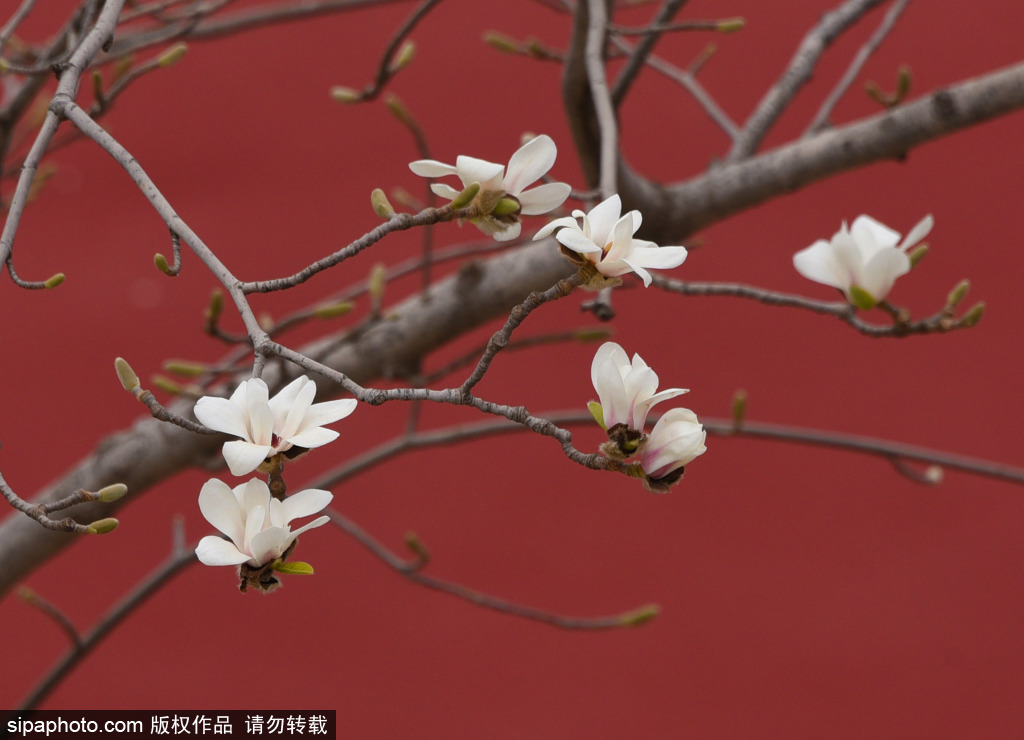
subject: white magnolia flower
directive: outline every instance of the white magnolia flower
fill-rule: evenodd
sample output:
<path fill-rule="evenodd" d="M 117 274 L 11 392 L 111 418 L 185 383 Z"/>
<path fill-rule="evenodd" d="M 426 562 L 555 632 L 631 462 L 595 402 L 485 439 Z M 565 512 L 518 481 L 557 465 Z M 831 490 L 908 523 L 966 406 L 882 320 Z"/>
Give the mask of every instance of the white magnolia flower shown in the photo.
<path fill-rule="evenodd" d="M 905 239 L 901 242 L 899 233 L 864 214 L 856 218 L 849 230 L 844 222 L 840 230 L 828 241 L 820 240 L 794 255 L 794 266 L 800 274 L 813 281 L 839 288 L 849 301 L 860 308 L 870 308 L 887 297 L 896 279 L 909 271 L 911 264 L 907 251 L 923 239 L 932 228 L 934 220 L 929 214 L 913 227 Z"/>
<path fill-rule="evenodd" d="M 705 442 L 706 433 L 694 412 L 684 408 L 675 408 L 667 412 L 659 419 L 641 450 L 641 461 L 644 472 L 655 482 L 668 477 L 706 451 Z M 670 477 L 668 483 L 674 482 Z"/>
<path fill-rule="evenodd" d="M 207 536 L 201 539 L 196 549 L 197 558 L 203 563 L 211 566 L 248 564 L 253 567 L 260 567 L 282 556 L 301 533 L 324 524 L 330 519 L 324 515 L 293 531 L 288 527 L 292 520 L 319 512 L 329 504 L 333 497 L 329 491 L 314 489 L 301 491 L 288 497 L 283 501 L 273 498 L 266 483 L 255 478 L 233 489 L 218 479 L 210 479 L 202 488 L 199 497 L 199 505 L 202 513 L 209 523 L 228 537 L 230 541 L 214 536 Z"/>
<path fill-rule="evenodd" d="M 597 270 L 606 277 L 616 277 L 633 271 L 643 279 L 645 287 L 653 280 L 647 269 L 666 269 L 680 266 L 687 256 L 687 250 L 681 246 L 660 247 L 652 242 L 633 238 L 633 234 L 639 229 L 642 219 L 639 211 L 633 210 L 620 217 L 621 201 L 617 193 L 596 206 L 588 213 L 578 210 L 574 211 L 572 217 L 563 217 L 550 222 L 535 235 L 535 240 L 545 237 L 558 229 L 554 236 L 563 246 L 580 254 L 582 258 L 595 265 Z M 582 227 L 576 222 L 582 218 Z"/>
<path fill-rule="evenodd" d="M 309 377 L 299 376 L 270 400 L 267 384 L 259 378 L 241 382 L 229 399 L 208 396 L 199 399 L 194 408 L 195 416 L 208 428 L 242 438 L 224 443 L 223 453 L 232 474 L 238 476 L 252 472 L 268 457 L 295 447 L 312 448 L 321 446 L 337 438 L 339 433 L 321 426 L 345 418 L 355 409 L 357 403 L 353 398 L 313 404 L 317 386 Z"/>
<path fill-rule="evenodd" d="M 642 432 L 650 409 L 656 403 L 686 393 L 687 389 L 674 388 L 657 392 L 658 377 L 638 354 L 634 354 L 631 362 L 622 347 L 614 342 L 606 342 L 596 351 L 592 366 L 592 382 L 599 397 L 606 429 L 610 429 L 618 424 L 623 424 L 632 429 Z"/>
<path fill-rule="evenodd" d="M 544 134 L 534 138 L 519 148 L 510 158 L 507 169 L 502 165 L 462 155 L 458 157 L 454 166 L 434 160 L 420 160 L 410 163 L 410 168 L 415 174 L 426 177 L 458 176 L 464 188 L 478 182 L 481 188 L 474 202 L 492 207 L 503 197 L 510 197 L 519 202 L 520 209 L 510 214 L 494 215 L 472 220 L 479 228 L 499 241 L 513 240 L 521 234 L 521 226 L 518 216 L 548 213 L 562 204 L 570 194 L 572 188 L 566 183 L 547 183 L 528 190 L 526 188 L 550 170 L 556 159 L 557 149 L 552 139 Z M 462 191 L 442 183 L 433 183 L 430 188 L 434 193 L 451 201 Z"/>

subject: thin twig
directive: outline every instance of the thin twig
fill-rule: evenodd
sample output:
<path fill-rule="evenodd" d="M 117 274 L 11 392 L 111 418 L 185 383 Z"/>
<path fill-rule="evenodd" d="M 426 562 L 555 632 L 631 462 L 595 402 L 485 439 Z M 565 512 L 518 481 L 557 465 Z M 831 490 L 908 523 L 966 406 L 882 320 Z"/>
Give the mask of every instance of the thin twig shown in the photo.
<path fill-rule="evenodd" d="M 860 48 L 846 71 L 836 86 L 829 94 L 803 135 L 804 139 L 811 136 L 827 126 L 832 112 L 839 101 L 854 81 L 870 57 L 878 48 L 892 29 L 910 0 L 896 0 L 892 7 L 888 10 L 879 26 L 866 43 Z"/>
<path fill-rule="evenodd" d="M 80 649 L 82 645 L 81 637 L 68 616 L 53 604 L 28 587 L 21 587 L 17 594 L 27 603 L 38 609 L 49 618 L 53 620 L 67 635 L 74 648 Z"/>
<path fill-rule="evenodd" d="M 605 617 L 587 618 L 564 616 L 516 603 L 474 590 L 460 584 L 433 577 L 422 572 L 425 563 L 421 555 L 410 561 L 404 560 L 380 543 L 355 523 L 336 512 L 330 511 L 329 515 L 333 523 L 361 544 L 375 556 L 401 576 L 416 584 L 457 597 L 480 607 L 517 617 L 531 620 L 568 630 L 585 630 L 589 631 L 638 626 L 657 615 L 657 606 L 649 605 L 615 615 Z"/>
<path fill-rule="evenodd" d="M 739 137 L 735 142 L 726 160 L 732 162 L 748 157 L 755 152 L 770 129 L 795 95 L 811 77 L 818 60 L 827 47 L 869 10 L 885 0 L 848 0 L 831 12 L 824 15 L 818 25 L 807 33 L 783 74 L 761 100 L 745 124 Z"/>
<path fill-rule="evenodd" d="M 611 99 L 615 108 L 619 107 L 645 63 L 662 34 L 656 28 L 669 23 L 682 7 L 686 4 L 687 0 L 666 0 L 652 21 L 651 29 L 635 49 L 613 85 L 611 93 Z"/>
<path fill-rule="evenodd" d="M 0 30 L 0 54 L 2 54 L 3 50 L 11 36 L 24 19 L 25 19 L 35 4 L 36 0 L 24 0 L 19 7 L 4 26 Z"/>

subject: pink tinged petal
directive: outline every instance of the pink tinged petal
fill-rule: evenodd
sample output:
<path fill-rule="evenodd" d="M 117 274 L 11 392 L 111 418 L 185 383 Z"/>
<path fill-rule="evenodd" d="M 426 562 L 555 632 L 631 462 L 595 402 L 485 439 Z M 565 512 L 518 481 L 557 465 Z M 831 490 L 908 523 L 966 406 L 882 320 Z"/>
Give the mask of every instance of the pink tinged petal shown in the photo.
<path fill-rule="evenodd" d="M 830 242 L 823 240 L 819 240 L 810 246 L 796 253 L 793 258 L 794 267 L 801 275 L 810 280 L 844 290 L 848 289 L 850 283 L 849 272 L 839 261 L 837 255 Z"/>
<path fill-rule="evenodd" d="M 440 183 L 433 183 L 430 187 L 431 191 L 440 197 L 445 198 L 452 201 L 461 191 L 454 188 L 446 184 Z"/>
<path fill-rule="evenodd" d="M 922 240 L 932 230 L 934 223 L 934 219 L 931 214 L 928 214 L 912 228 L 899 246 L 899 248 L 905 251 L 912 247 Z"/>
<path fill-rule="evenodd" d="M 632 429 L 643 430 L 647 414 L 645 402 L 657 390 L 658 378 L 654 371 L 647 367 L 630 370 L 623 378 L 623 383 L 629 406 L 627 422 Z"/>
<path fill-rule="evenodd" d="M 295 538 L 296 533 L 291 533 L 287 527 L 269 527 L 253 535 L 249 545 L 249 551 L 252 557 L 250 561 L 255 566 L 263 565 L 280 557 Z"/>
<path fill-rule="evenodd" d="M 513 195 L 519 195 L 526 187 L 534 182 L 550 170 L 556 159 L 557 149 L 552 139 L 546 135 L 541 135 L 521 146 L 510 158 L 503 185 L 506 192 Z"/>
<path fill-rule="evenodd" d="M 288 497 L 283 501 L 271 500 L 271 523 L 275 526 L 285 526 L 293 520 L 310 516 L 324 509 L 333 499 L 333 494 L 326 490 L 314 489 L 306 489 Z"/>
<path fill-rule="evenodd" d="M 574 218 L 566 217 L 561 217 L 550 222 L 539 230 L 533 238 L 534 240 L 538 240 L 548 236 L 557 229 L 562 228 L 573 228 L 578 232 L 581 230 Z"/>
<path fill-rule="evenodd" d="M 230 400 L 216 397 L 203 397 L 198 400 L 194 408 L 194 413 L 197 419 L 208 428 L 224 433 L 243 438 L 248 438 L 249 430 L 246 421 L 246 415 L 242 407 Z"/>
<path fill-rule="evenodd" d="M 195 551 L 198 558 L 204 565 L 213 566 L 238 565 L 249 560 L 249 556 L 241 552 L 230 542 L 215 536 L 206 536 L 201 539 Z"/>
<path fill-rule="evenodd" d="M 597 205 L 587 214 L 586 219 L 589 224 L 590 233 L 588 234 L 594 242 L 603 244 L 608 241 L 611 233 L 620 218 L 621 208 L 621 199 L 615 194 Z"/>
<path fill-rule="evenodd" d="M 335 440 L 340 434 L 333 430 L 320 427 L 313 427 L 284 438 L 292 445 L 308 448 L 315 448 L 329 443 Z"/>
<path fill-rule="evenodd" d="M 522 193 L 517 196 L 521 205 L 521 213 L 525 215 L 537 215 L 547 213 L 562 205 L 571 193 L 571 187 L 564 183 L 547 183 L 531 189 Z"/>
<path fill-rule="evenodd" d="M 239 504 L 232 490 L 228 485 L 217 479 L 210 479 L 203 485 L 198 499 L 200 510 L 206 520 L 219 531 L 228 536 L 233 541 L 237 543 L 243 542 L 244 536 L 244 520 Z"/>
<path fill-rule="evenodd" d="M 462 155 L 457 158 L 456 173 L 466 187 L 475 182 L 480 184 L 482 190 L 502 190 L 501 179 L 504 173 L 504 166 L 467 156 Z"/>
<path fill-rule="evenodd" d="M 263 462 L 272 449 L 270 445 L 256 445 L 246 441 L 236 440 L 225 443 L 222 450 L 225 459 L 232 474 L 236 476 L 244 475 L 253 471 Z"/>
<path fill-rule="evenodd" d="M 413 173 L 425 177 L 441 177 L 456 174 L 456 167 L 452 165 L 447 164 L 434 160 L 419 160 L 408 164 Z"/>
<path fill-rule="evenodd" d="M 582 254 L 601 254 L 602 248 L 579 232 L 569 229 L 562 229 L 556 233 L 555 237 L 559 243 L 572 250 Z"/>

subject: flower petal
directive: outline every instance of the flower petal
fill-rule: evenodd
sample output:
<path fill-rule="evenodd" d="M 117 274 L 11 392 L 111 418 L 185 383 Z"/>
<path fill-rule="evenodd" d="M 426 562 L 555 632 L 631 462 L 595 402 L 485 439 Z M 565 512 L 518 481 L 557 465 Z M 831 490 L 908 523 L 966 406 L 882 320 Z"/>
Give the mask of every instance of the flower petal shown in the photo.
<path fill-rule="evenodd" d="M 249 556 L 241 552 L 230 542 L 215 536 L 206 536 L 201 539 L 197 546 L 195 551 L 198 558 L 203 564 L 211 566 L 238 565 L 249 560 Z"/>
<path fill-rule="evenodd" d="M 503 224 L 504 228 L 497 229 L 492 231 L 483 230 L 491 235 L 498 242 L 510 241 L 518 238 L 521 233 L 521 224 L 518 220 L 506 225 Z M 473 221 L 478 227 L 480 226 L 480 221 Z M 502 223 L 496 221 L 494 223 Z"/>
<path fill-rule="evenodd" d="M 934 225 L 934 219 L 932 215 L 928 214 L 912 228 L 899 246 L 899 248 L 905 251 L 920 242 L 931 230 Z"/>
<path fill-rule="evenodd" d="M 588 213 L 586 218 L 589 223 L 590 232 L 589 236 L 596 243 L 603 245 L 608 241 L 613 229 L 620 218 L 621 208 L 621 198 L 616 194 L 597 205 Z"/>
<path fill-rule="evenodd" d="M 249 542 L 249 550 L 252 556 L 250 562 L 257 566 L 263 565 L 281 556 L 295 538 L 296 534 L 290 532 L 287 527 L 276 527 L 272 526 L 255 534 Z"/>
<path fill-rule="evenodd" d="M 452 200 L 459 195 L 461 191 L 443 183 L 432 183 L 430 186 L 431 191 L 440 197 Z"/>
<path fill-rule="evenodd" d="M 452 165 L 447 164 L 434 160 L 417 160 L 409 164 L 410 169 L 416 174 L 425 177 L 441 177 L 456 174 L 456 167 Z"/>
<path fill-rule="evenodd" d="M 307 412 L 303 420 L 302 429 L 312 426 L 322 426 L 347 417 L 356 409 L 358 402 L 354 399 L 341 399 L 313 404 Z"/>
<path fill-rule="evenodd" d="M 243 438 L 248 438 L 249 431 L 243 408 L 230 400 L 218 397 L 204 396 L 197 401 L 193 412 L 198 420 L 208 428 L 224 433 Z"/>
<path fill-rule="evenodd" d="M 562 217 L 553 220 L 539 230 L 532 239 L 539 240 L 549 235 L 557 229 L 562 228 L 572 228 L 581 233 L 580 228 L 575 219 L 570 217 Z"/>
<path fill-rule="evenodd" d="M 535 215 L 547 213 L 562 205 L 571 193 L 571 187 L 565 183 L 547 183 L 526 191 L 517 196 L 521 205 L 521 213 L 525 215 Z"/>
<path fill-rule="evenodd" d="M 221 450 L 232 474 L 236 476 L 240 476 L 250 473 L 260 465 L 272 449 L 270 445 L 257 445 L 241 440 L 233 440 L 225 443 Z"/>
<path fill-rule="evenodd" d="M 457 158 L 456 172 L 465 186 L 478 182 L 483 190 L 491 190 L 502 189 L 501 180 L 505 166 L 472 157 L 461 155 Z"/>
<path fill-rule="evenodd" d="M 333 430 L 320 427 L 313 427 L 284 438 L 290 443 L 299 447 L 314 448 L 322 446 L 331 442 L 338 438 L 339 433 Z"/>
<path fill-rule="evenodd" d="M 283 501 L 272 501 L 271 508 L 272 514 L 271 519 L 274 526 L 282 526 L 288 524 L 295 519 L 306 517 L 323 510 L 333 499 L 333 494 L 329 491 L 317 489 L 307 489 L 289 496 Z M 274 506 L 275 502 L 278 506 Z"/>
<path fill-rule="evenodd" d="M 688 253 L 685 247 L 679 246 L 644 247 L 634 246 L 628 256 L 630 263 L 653 269 L 668 269 L 677 267 L 685 261 Z"/>
<path fill-rule="evenodd" d="M 794 267 L 801 275 L 810 280 L 846 291 L 850 284 L 850 278 L 849 273 L 838 260 L 836 253 L 829 242 L 824 240 L 819 240 L 810 246 L 796 253 L 793 258 Z"/>
<path fill-rule="evenodd" d="M 203 486 L 200 492 L 198 501 L 200 510 L 206 520 L 219 531 L 226 535 L 235 543 L 242 543 L 244 538 L 244 525 L 243 513 L 231 488 L 220 480 L 215 478 L 207 481 Z"/>
<path fill-rule="evenodd" d="M 561 230 L 556 233 L 555 237 L 559 243 L 572 250 L 582 254 L 591 254 L 593 253 L 600 254 L 603 249 L 578 231 L 566 228 Z"/>
<path fill-rule="evenodd" d="M 506 192 L 517 196 L 529 185 L 537 180 L 550 170 L 556 160 L 557 149 L 552 139 L 546 135 L 540 135 L 521 146 L 510 158 L 503 184 Z"/>

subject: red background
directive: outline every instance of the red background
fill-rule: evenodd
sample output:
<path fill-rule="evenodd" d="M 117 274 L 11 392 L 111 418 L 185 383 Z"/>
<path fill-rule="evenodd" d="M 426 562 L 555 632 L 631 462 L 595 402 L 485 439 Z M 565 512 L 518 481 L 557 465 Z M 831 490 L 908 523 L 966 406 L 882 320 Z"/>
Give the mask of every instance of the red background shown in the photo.
<path fill-rule="evenodd" d="M 486 611 L 406 583 L 333 527 L 303 538 L 300 555 L 318 570 L 268 597 L 237 593 L 230 570 L 193 566 L 137 611 L 60 685 L 46 708 L 336 708 L 345 735 L 366 737 L 877 736 L 1019 736 L 1024 730 L 1024 633 L 1021 629 L 1024 503 L 1018 486 L 950 471 L 937 488 L 914 484 L 878 458 L 766 441 L 709 438 L 709 450 L 666 497 L 647 494 L 634 481 L 573 466 L 551 440 L 522 436 L 409 455 L 336 489 L 335 505 L 397 551 L 410 528 L 432 549 L 431 573 L 517 601 L 571 615 L 603 615 L 657 601 L 663 614 L 642 629 L 576 634 Z M 1010 463 L 1021 461 L 1020 245 L 1021 117 L 1018 113 L 913 151 L 906 162 L 880 164 L 801 190 L 706 230 L 677 278 L 738 281 L 829 300 L 833 293 L 796 275 L 790 255 L 863 212 L 905 232 L 927 212 L 936 216 L 929 257 L 890 296 L 919 317 L 938 309 L 954 283 L 967 276 L 989 311 L 975 331 L 900 340 L 866 338 L 833 319 L 724 298 L 682 299 L 639 289 L 616 292 L 616 340 L 656 368 L 664 385 L 692 388 L 685 403 L 704 417 L 726 416 L 734 389 L 749 391 L 749 418 L 874 435 Z M 379 103 L 341 108 L 327 96 L 331 85 L 363 86 L 407 5 L 267 29 L 192 47 L 182 63 L 136 83 L 104 123 L 139 160 L 182 216 L 243 280 L 289 274 L 378 224 L 367 202 L 372 187 L 421 189 L 406 164 L 417 156 L 408 136 Z M 176 281 L 152 268 L 152 254 L 169 251 L 166 229 L 118 166 L 95 146 L 80 143 L 53 156 L 60 172 L 22 221 L 15 252 L 19 274 L 34 279 L 67 272 L 60 290 L 32 293 L 0 286 L 2 369 L 0 468 L 14 489 L 27 496 L 140 415 L 111 372 L 113 356 L 125 355 L 145 378 L 168 357 L 215 361 L 223 349 L 199 331 L 213 278 L 189 255 Z M 421 121 L 438 160 L 464 153 L 504 162 L 524 130 L 549 133 L 561 147 L 553 175 L 582 186 L 561 106 L 557 66 L 499 54 L 479 42 L 485 28 L 565 46 L 568 19 L 534 4 L 449 0 L 415 30 L 418 58 L 390 86 Z M 116 534 L 84 540 L 27 578 L 26 584 L 59 605 L 82 631 L 169 553 L 172 517 L 184 515 L 191 541 L 211 532 L 195 504 L 205 473 L 191 471 L 163 484 L 123 509 Z M 916 95 L 1017 61 L 1020 49 L 1016 2 L 985 0 L 968 5 L 914 3 L 835 114 L 841 123 L 875 111 L 858 87 L 870 78 L 891 89 L 899 63 L 911 65 Z M 745 16 L 743 33 L 713 38 L 720 48 L 699 79 L 741 123 L 828 3 L 694 2 L 687 17 Z M 634 165 L 654 179 L 679 180 L 701 172 L 727 143 L 683 92 L 649 72 L 627 99 L 622 120 L 623 148 Z M 526 404 L 534 413 L 586 405 L 593 345 L 567 345 L 501 355 L 478 391 L 493 400 Z M 55 625 L 11 595 L 0 604 L 5 633 L 0 664 L 0 706 L 15 705 L 68 645 Z M 798 134 L 884 12 L 876 10 L 834 46 L 768 141 L 770 147 Z M 402 431 L 407 407 L 359 408 L 336 442 L 290 470 L 310 476 Z M 405 233 L 297 290 L 255 303 L 278 316 L 365 276 L 376 260 L 393 265 L 416 250 L 419 235 Z M 522 335 L 591 324 L 574 296 L 531 317 Z M 666 36 L 657 53 L 686 66 L 710 38 L 707 33 Z M 480 418 L 462 410 L 426 409 L 424 426 Z M 484 340 L 493 325 L 430 359 L 428 370 Z M 24 34 L 39 40 L 53 27 L 49 8 L 36 11 Z M 441 244 L 478 235 L 450 224 L 437 231 Z M 388 304 L 416 288 L 411 279 L 389 287 Z M 601 435 L 584 428 L 576 445 L 594 450 Z M 621 13 L 622 22 L 641 23 L 650 9 Z"/>

